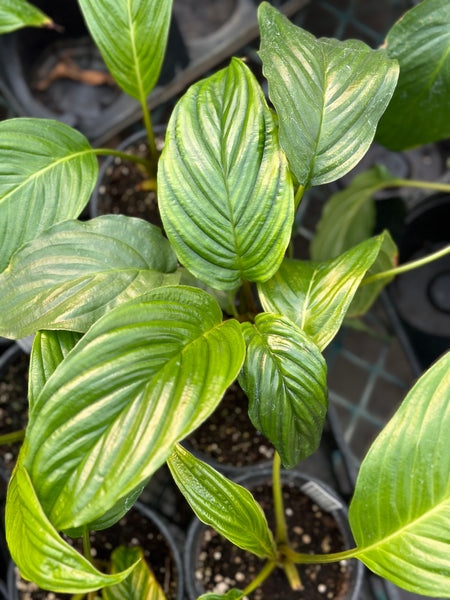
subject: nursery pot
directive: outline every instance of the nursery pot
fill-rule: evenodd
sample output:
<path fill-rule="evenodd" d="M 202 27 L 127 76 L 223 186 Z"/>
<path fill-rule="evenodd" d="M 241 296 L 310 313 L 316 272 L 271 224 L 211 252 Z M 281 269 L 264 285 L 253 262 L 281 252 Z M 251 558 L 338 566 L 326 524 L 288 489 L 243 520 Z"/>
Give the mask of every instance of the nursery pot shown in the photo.
<path fill-rule="evenodd" d="M 411 271 L 398 275 L 389 287 L 390 297 L 403 324 L 414 351 L 423 369 L 429 368 L 430 364 L 450 347 L 450 256 L 446 255 L 440 259 Z M 450 195 L 441 193 L 426 199 L 410 212 L 406 220 L 404 232 L 398 243 L 399 249 L 400 264 L 421 258 L 450 244 Z"/>
<path fill-rule="evenodd" d="M 343 502 L 333 490 L 320 481 L 295 471 L 282 471 L 281 476 L 287 523 L 290 540 L 295 546 L 296 551 L 308 553 L 311 549 L 317 554 L 344 550 L 354 545 L 347 518 L 347 511 Z M 237 548 L 222 538 L 206 525 L 195 519 L 189 528 L 184 557 L 187 592 L 190 600 L 195 600 L 206 591 L 210 592 L 223 593 L 229 588 L 244 589 L 263 566 L 263 561 Z M 333 600 L 357 600 L 363 577 L 363 565 L 355 559 L 324 565 L 299 565 L 298 571 L 305 590 L 292 592 L 282 569 L 275 569 L 262 586 L 251 596 L 260 600 L 279 598 L 301 600 L 312 600 L 330 598 L 328 594 L 333 593 Z M 262 505 L 270 526 L 273 532 L 272 501 L 272 470 L 265 469 L 257 473 L 249 473 L 236 481 L 250 490 Z"/>
<path fill-rule="evenodd" d="M 96 540 L 101 537 L 101 544 L 110 544 L 109 554 L 112 548 L 122 545 L 139 545 L 143 547 L 145 555 L 166 595 L 167 600 L 184 600 L 184 582 L 182 561 L 173 532 L 173 527 L 168 525 L 158 514 L 138 502 L 119 522 L 111 528 L 91 535 L 91 546 L 96 549 Z M 70 595 L 43 592 L 32 583 L 29 587 L 30 595 L 25 596 L 19 592 L 29 585 L 21 579 L 17 577 L 17 569 L 11 560 L 8 570 L 8 586 L 9 600 L 37 599 L 42 600 L 57 600 L 61 598 L 71 598 Z M 99 550 L 96 555 L 104 559 Z M 152 540 L 156 541 L 151 548 Z"/>

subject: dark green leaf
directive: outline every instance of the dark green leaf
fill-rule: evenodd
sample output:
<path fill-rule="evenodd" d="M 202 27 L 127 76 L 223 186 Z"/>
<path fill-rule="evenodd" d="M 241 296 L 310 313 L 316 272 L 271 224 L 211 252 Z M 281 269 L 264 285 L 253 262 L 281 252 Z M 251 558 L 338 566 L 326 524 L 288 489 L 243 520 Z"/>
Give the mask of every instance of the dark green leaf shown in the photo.
<path fill-rule="evenodd" d="M 146 563 L 143 550 L 139 547 L 128 548 L 121 546 L 114 550 L 111 556 L 111 573 L 119 572 L 124 570 L 138 562 L 129 577 L 128 577 L 120 583 L 106 588 L 102 592 L 102 598 L 105 600 L 165 600 L 166 598 L 162 589 L 158 583 L 153 573 Z"/>
<path fill-rule="evenodd" d="M 201 290 L 180 286 L 159 288 L 111 310 L 90 329 L 77 344 L 76 351 L 69 353 L 47 381 L 31 412 L 26 436 L 24 462 L 45 511 L 53 525 L 61 530 L 76 528 L 99 520 L 105 513 L 131 495 L 161 466 L 172 452 L 174 445 L 202 423 L 216 407 L 226 389 L 237 376 L 244 358 L 245 346 L 239 324 L 234 319 L 222 323 L 222 312 L 213 298 Z"/>
<path fill-rule="evenodd" d="M 243 368 L 239 377 L 239 381 L 249 399 L 249 415 L 255 427 L 271 441 L 280 455 L 284 468 L 292 468 L 301 460 L 313 453 L 319 445 L 328 404 L 326 378 L 326 363 L 315 343 L 296 325 L 287 318 L 266 313 L 257 315 L 254 324 L 243 323 L 242 328 L 247 347 L 247 353 Z"/>
<path fill-rule="evenodd" d="M 270 281 L 258 285 L 259 297 L 265 311 L 282 314 L 287 317 L 307 333 L 322 351 L 332 339 L 338 330 L 362 279 L 377 257 L 384 240 L 384 234 L 367 240 L 336 258 L 325 262 L 312 262 L 289 259 L 284 260 L 277 274 Z"/>
<path fill-rule="evenodd" d="M 91 563 L 61 538 L 44 513 L 27 472 L 19 459 L 9 485 L 5 516 L 6 535 L 9 549 L 12 557 L 24 578 L 29 579 L 45 589 L 66 593 L 79 593 L 86 592 L 117 583 L 127 577 L 133 566 L 113 575 L 107 575 L 97 571 Z"/>
<path fill-rule="evenodd" d="M 53 21 L 37 8 L 25 0 L 1 0 L 0 7 L 0 34 L 8 33 L 27 26 L 42 27 L 50 27 Z"/>
<path fill-rule="evenodd" d="M 98 172 L 97 160 L 86 138 L 78 132 L 64 124 L 52 120 L 20 118 L 0 122 L 0 272 L 6 267 L 13 253 L 22 245 L 36 237 L 43 231 L 57 222 L 77 218 L 87 203 L 95 185 Z"/>
<path fill-rule="evenodd" d="M 177 485 L 200 520 L 214 528 L 220 534 L 237 546 L 260 557 L 276 557 L 276 549 L 274 540 L 263 512 L 260 506 L 249 491 L 228 479 L 210 466 L 195 457 L 178 444 L 167 462 Z"/>
<path fill-rule="evenodd" d="M 79 0 L 80 5 L 90 32 L 115 80 L 124 91 L 141 102 L 145 102 L 147 96 L 156 84 L 162 64 L 166 47 L 172 8 L 172 0 Z"/>
<path fill-rule="evenodd" d="M 381 188 L 388 185 L 393 178 L 384 166 L 376 166 L 356 176 L 347 188 L 332 195 L 326 203 L 314 237 L 311 244 L 310 249 L 312 259 L 316 261 L 325 261 L 336 257 L 372 235 L 375 223 L 375 203 L 372 195 Z"/>
<path fill-rule="evenodd" d="M 354 40 L 341 41 L 324 38 L 317 39 L 311 34 L 293 24 L 268 3 L 264 2 L 259 7 L 258 14 L 261 36 L 261 48 L 260 53 L 263 63 L 263 71 L 269 82 L 269 95 L 279 116 L 281 145 L 286 153 L 292 170 L 301 185 L 306 187 L 330 182 L 342 176 L 353 168 L 365 154 L 375 134 L 376 126 L 394 91 L 398 73 L 397 61 L 390 59 L 384 50 L 373 50 L 360 41 Z"/>
<path fill-rule="evenodd" d="M 87 222 L 69 221 L 56 225 L 17 252 L 8 267 L 0 276 L 0 333 L 6 337 L 20 338 L 39 329 L 63 329 L 84 332 L 109 309 L 125 300 L 138 296 L 155 287 L 178 282 L 179 274 L 170 272 L 176 269 L 176 258 L 166 238 L 162 236 L 160 229 L 140 219 L 118 215 L 106 215 Z"/>
<path fill-rule="evenodd" d="M 376 573 L 413 592 L 428 596 L 443 597 L 448 595 L 450 576 L 450 454 L 449 450 L 450 428 L 450 354 L 447 354 L 424 374 L 410 392 L 400 408 L 373 444 L 361 466 L 349 514 L 352 531 L 358 547 L 355 555 Z"/>
<path fill-rule="evenodd" d="M 233 59 L 229 67 L 192 86 L 177 105 L 169 123 L 165 145 L 158 172 L 158 187 L 160 208 L 165 230 L 182 264 L 192 273 L 209 286 L 219 289 L 233 289 L 240 285 L 242 278 L 252 281 L 264 281 L 276 272 L 289 242 L 293 219 L 293 191 L 285 157 L 279 147 L 277 130 L 259 85 L 249 69 L 239 59 Z"/>
<path fill-rule="evenodd" d="M 393 150 L 401 150 L 447 138 L 450 133 L 450 3 L 445 0 L 423 0 L 403 16 L 391 29 L 386 40 L 386 48 L 389 55 L 398 60 L 400 67 L 399 81 L 393 97 L 379 124 L 377 132 L 377 141 Z"/>

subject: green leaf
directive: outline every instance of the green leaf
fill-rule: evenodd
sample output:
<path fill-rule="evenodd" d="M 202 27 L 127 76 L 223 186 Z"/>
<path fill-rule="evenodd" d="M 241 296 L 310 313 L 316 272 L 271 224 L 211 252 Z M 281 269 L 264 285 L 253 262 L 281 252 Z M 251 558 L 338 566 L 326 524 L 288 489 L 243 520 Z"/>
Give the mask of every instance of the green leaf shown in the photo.
<path fill-rule="evenodd" d="M 222 323 L 222 312 L 214 299 L 201 290 L 180 286 L 159 288 L 111 310 L 90 329 L 77 344 L 76 350 L 68 354 L 46 383 L 31 412 L 26 436 L 24 462 L 48 517 L 59 530 L 72 529 L 95 522 L 119 502 L 131 495 L 165 462 L 177 442 L 187 436 L 211 414 L 227 388 L 236 377 L 244 359 L 245 347 L 239 323 L 233 319 Z"/>
<path fill-rule="evenodd" d="M 102 598 L 105 600 L 165 600 L 165 596 L 163 591 L 145 560 L 143 550 L 139 547 L 128 548 L 121 546 L 114 550 L 111 556 L 111 573 L 116 573 L 124 570 L 137 563 L 130 576 L 118 584 L 105 588 L 102 592 Z"/>
<path fill-rule="evenodd" d="M 177 445 L 168 461 L 168 465 L 175 482 L 197 516 L 201 521 L 212 527 L 220 534 L 237 546 L 260 557 L 276 558 L 276 546 L 262 509 L 250 492 L 241 486 L 231 481 L 207 464 L 196 458 L 181 446 Z"/>
<path fill-rule="evenodd" d="M 180 274 L 180 285 L 185 285 L 193 287 L 197 287 L 206 291 L 216 300 L 221 308 L 229 314 L 233 314 L 234 310 L 234 300 L 237 289 L 231 290 L 219 290 L 209 287 L 189 272 L 186 268 L 181 267 L 177 270 Z"/>
<path fill-rule="evenodd" d="M 324 38 L 317 39 L 311 34 L 293 24 L 268 3 L 264 2 L 259 6 L 258 15 L 261 34 L 261 48 L 260 53 L 263 63 L 263 71 L 269 83 L 269 95 L 279 116 L 281 145 L 286 153 L 292 170 L 301 185 L 305 187 L 326 183 L 337 179 L 352 169 L 366 153 L 375 134 L 376 126 L 394 91 L 398 73 L 397 62 L 389 58 L 384 50 L 373 50 L 360 41 L 354 40 L 341 41 Z"/>
<path fill-rule="evenodd" d="M 290 239 L 293 217 L 293 191 L 285 157 L 279 147 L 277 129 L 271 112 L 268 108 L 259 85 L 249 69 L 239 59 L 232 59 L 229 67 L 192 86 L 177 105 L 170 120 L 158 173 L 159 204 L 164 227 L 181 263 L 192 273 L 206 284 L 217 289 L 233 289 L 240 285 L 242 278 L 252 281 L 262 281 L 276 273 Z"/>
<path fill-rule="evenodd" d="M 296 324 L 309 335 L 322 352 L 336 334 L 364 275 L 376 259 L 384 241 L 384 234 L 365 241 L 331 261 L 315 262 L 285 259 L 276 275 L 269 281 L 258 285 L 259 298 L 265 311 L 282 314 Z"/>
<path fill-rule="evenodd" d="M 160 229 L 140 219 L 118 215 L 106 215 L 87 222 L 67 221 L 56 225 L 22 248 L 15 254 L 9 266 L 0 276 L 0 334 L 6 337 L 19 338 L 41 329 L 63 329 L 84 332 L 109 309 L 122 302 L 142 294 L 155 287 L 178 282 L 179 274 L 170 272 L 176 269 L 176 258 L 167 239 L 162 236 Z"/>
<path fill-rule="evenodd" d="M 71 350 L 81 338 L 81 334 L 75 332 L 65 331 L 56 332 L 48 331 L 37 332 L 35 337 L 30 359 L 28 394 L 30 410 L 32 410 L 36 399 L 41 392 L 46 382 L 64 358 Z"/>
<path fill-rule="evenodd" d="M 365 280 L 377 274 L 391 269 L 397 266 L 398 258 L 398 250 L 396 245 L 388 231 L 385 231 L 382 245 L 375 261 L 366 273 L 353 299 L 347 312 L 346 317 L 356 317 L 365 314 L 370 308 L 384 287 L 392 280 L 394 276 L 392 276 L 377 280 L 371 283 L 366 284 Z"/>
<path fill-rule="evenodd" d="M 98 572 L 91 563 L 61 538 L 44 513 L 26 469 L 19 460 L 9 484 L 5 514 L 5 522 L 7 542 L 12 557 L 24 578 L 32 581 L 44 589 L 66 593 L 79 593 L 86 592 L 117 583 L 127 577 L 133 567 L 132 566 L 119 573 L 108 575 Z"/>
<path fill-rule="evenodd" d="M 444 0 L 424 0 L 407 12 L 391 29 L 386 40 L 386 48 L 389 55 L 398 60 L 400 67 L 399 81 L 393 97 L 378 126 L 377 141 L 393 150 L 401 150 L 448 138 L 450 134 L 450 4 Z"/>
<path fill-rule="evenodd" d="M 244 596 L 244 592 L 240 590 L 233 588 L 224 594 L 208 593 L 203 595 L 198 598 L 198 600 L 241 600 Z"/>
<path fill-rule="evenodd" d="M 44 230 L 58 222 L 78 217 L 88 201 L 95 185 L 98 172 L 98 162 L 87 140 L 83 135 L 64 124 L 54 121 L 41 119 L 19 118 L 0 122 L 0 272 L 6 267 L 13 253 L 22 245 L 38 236 Z"/>
<path fill-rule="evenodd" d="M 448 593 L 450 577 L 450 455 L 448 444 L 450 437 L 450 354 L 446 354 L 420 378 L 397 412 L 375 441 L 361 466 L 349 514 L 352 531 L 358 547 L 355 555 L 376 573 L 413 592 L 429 596 L 445 597 Z"/>
<path fill-rule="evenodd" d="M 271 441 L 280 455 L 284 468 L 292 468 L 301 460 L 315 452 L 319 445 L 328 404 L 326 377 L 327 370 L 325 360 L 314 342 L 300 328 L 285 317 L 264 313 L 256 316 L 254 324 L 243 323 L 242 327 L 247 349 L 246 359 L 239 377 L 239 382 L 249 399 L 249 415 L 255 427 Z"/>
<path fill-rule="evenodd" d="M 78 0 L 91 34 L 101 52 L 107 66 L 119 86 L 127 93 L 142 103 L 146 102 L 146 98 L 156 84 L 162 64 L 166 47 L 171 16 L 172 0 Z"/>
<path fill-rule="evenodd" d="M 2 0 L 0 7 L 0 34 L 8 33 L 27 26 L 42 27 L 50 27 L 54 24 L 51 19 L 37 8 L 25 0 Z"/>
<path fill-rule="evenodd" d="M 348 187 L 332 195 L 324 206 L 323 212 L 310 247 L 311 258 L 316 261 L 323 261 L 335 258 L 347 250 L 371 236 L 375 225 L 375 202 L 372 195 L 383 187 L 387 187 L 394 178 L 390 175 L 386 168 L 378 165 L 356 176 Z"/>

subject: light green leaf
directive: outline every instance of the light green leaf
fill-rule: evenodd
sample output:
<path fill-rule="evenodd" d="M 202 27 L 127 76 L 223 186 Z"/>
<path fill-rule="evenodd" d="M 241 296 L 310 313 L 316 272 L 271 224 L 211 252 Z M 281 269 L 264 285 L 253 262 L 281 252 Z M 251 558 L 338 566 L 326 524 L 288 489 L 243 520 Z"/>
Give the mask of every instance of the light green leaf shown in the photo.
<path fill-rule="evenodd" d="M 181 267 L 177 270 L 180 274 L 180 285 L 185 285 L 193 287 L 197 287 L 206 291 L 217 301 L 222 310 L 228 312 L 228 314 L 233 314 L 234 301 L 237 289 L 231 290 L 217 290 L 205 284 L 196 277 L 190 273 L 187 269 Z"/>
<path fill-rule="evenodd" d="M 165 600 L 165 596 L 153 573 L 145 561 L 143 550 L 139 547 L 128 548 L 121 546 L 114 550 L 111 556 L 111 573 L 116 573 L 124 570 L 133 565 L 139 561 L 132 571 L 131 575 L 120 583 L 106 588 L 102 592 L 102 596 L 104 600 Z"/>
<path fill-rule="evenodd" d="M 233 588 L 224 594 L 208 593 L 203 595 L 198 598 L 198 600 L 241 600 L 244 596 L 244 592 L 240 590 Z"/>
<path fill-rule="evenodd" d="M 285 259 L 276 275 L 269 281 L 258 285 L 259 298 L 265 311 L 282 314 L 287 317 L 307 333 L 322 351 L 336 334 L 364 275 L 376 259 L 384 241 L 384 234 L 367 240 L 336 258 L 332 260 L 321 262 L 313 262 L 290 259 Z"/>
<path fill-rule="evenodd" d="M 397 412 L 375 441 L 361 466 L 349 514 L 351 527 L 359 550 L 354 554 L 376 573 L 415 593 L 441 597 L 448 595 L 450 576 L 450 454 L 448 446 L 450 435 L 450 352 L 425 373 L 414 386 Z"/>
<path fill-rule="evenodd" d="M 301 185 L 305 187 L 331 182 L 341 177 L 357 164 L 365 154 L 375 134 L 376 126 L 394 91 L 398 73 L 397 61 L 390 59 L 384 50 L 372 50 L 362 42 L 355 40 L 340 41 L 326 38 L 317 39 L 311 34 L 293 24 L 266 1 L 257 9 L 261 35 L 261 48 L 260 53 L 263 63 L 263 71 L 269 83 L 269 95 L 279 116 L 281 145 L 286 153 L 292 170 Z"/>
<path fill-rule="evenodd" d="M 376 137 L 379 142 L 393 150 L 401 150 L 448 138 L 450 134 L 450 4 L 447 0 L 423 0 L 419 4 L 407 12 L 391 29 L 386 40 L 386 48 L 389 56 L 398 60 L 400 67 L 399 81 L 393 97 L 379 124 Z"/>
<path fill-rule="evenodd" d="M 270 440 L 278 452 L 284 468 L 292 468 L 301 460 L 315 452 L 319 445 L 328 404 L 326 377 L 327 370 L 325 360 L 314 342 L 300 328 L 285 317 L 266 313 L 257 315 L 254 324 L 243 323 L 242 328 L 247 347 L 246 358 L 239 378 L 239 382 L 249 399 L 249 415 L 255 427 Z"/>
<path fill-rule="evenodd" d="M 277 129 L 258 83 L 248 68 L 239 59 L 232 59 L 229 67 L 192 86 L 177 105 L 170 120 L 158 174 L 159 205 L 165 230 L 181 263 L 192 273 L 209 286 L 219 289 L 233 289 L 240 285 L 242 278 L 252 281 L 262 281 L 276 273 L 290 239 L 293 217 L 293 190 L 285 158 L 279 147 Z"/>
<path fill-rule="evenodd" d="M 101 52 L 106 64 L 117 83 L 124 91 L 142 103 L 146 102 L 146 98 L 156 84 L 162 64 L 166 47 L 171 16 L 172 0 L 78 0 L 91 34 Z"/>
<path fill-rule="evenodd" d="M 42 119 L 20 118 L 0 122 L 0 272 L 6 267 L 13 253 L 23 244 L 35 238 L 43 231 L 57 222 L 77 218 L 87 203 L 95 185 L 98 172 L 98 162 L 86 138 L 78 132 L 60 122 Z"/>
<path fill-rule="evenodd" d="M 84 332 L 101 316 L 113 306 L 144 293 L 155 287 L 178 282 L 179 275 L 171 272 L 176 270 L 176 257 L 167 240 L 158 228 L 140 219 L 118 215 L 106 215 L 87 222 L 67 221 L 56 225 L 22 248 L 15 254 L 9 266 L 0 276 L 0 334 L 6 337 L 19 338 L 41 329 L 63 329 Z"/>
<path fill-rule="evenodd" d="M 222 323 L 222 312 L 213 298 L 201 290 L 180 286 L 159 288 L 113 309 L 93 325 L 78 343 L 75 351 L 68 354 L 49 379 L 33 406 L 26 435 L 24 461 L 45 511 L 54 526 L 61 530 L 76 528 L 96 521 L 119 502 L 128 497 L 162 465 L 171 453 L 175 444 L 201 424 L 213 411 L 227 388 L 237 376 L 244 358 L 245 347 L 239 323 L 233 319 Z"/>
<path fill-rule="evenodd" d="M 81 333 L 66 331 L 55 332 L 49 331 L 36 332 L 30 359 L 28 394 L 30 410 L 32 410 L 35 400 L 41 392 L 46 382 L 57 367 L 64 358 L 81 338 Z"/>
<path fill-rule="evenodd" d="M 49 521 L 44 512 L 26 470 L 19 459 L 9 485 L 5 515 L 5 522 L 7 542 L 12 557 L 24 578 L 32 581 L 44 589 L 66 593 L 79 593 L 86 592 L 117 583 L 127 577 L 133 567 L 132 566 L 119 573 L 108 575 L 99 572 L 89 561 L 63 540 Z"/>
<path fill-rule="evenodd" d="M 197 516 L 201 521 L 209 525 L 231 542 L 237 546 L 260 557 L 276 558 L 276 549 L 274 540 L 261 507 L 256 501 L 248 490 L 228 479 L 210 466 L 195 457 L 178 444 L 167 462 L 175 482 Z"/>
<path fill-rule="evenodd" d="M 51 19 L 37 8 L 25 0 L 2 0 L 0 4 L 0 34 L 8 33 L 27 26 L 42 27 L 52 27 L 53 23 Z"/>
<path fill-rule="evenodd" d="M 398 258 L 398 250 L 396 245 L 388 231 L 385 231 L 382 245 L 375 261 L 366 273 L 353 299 L 347 312 L 346 317 L 356 317 L 365 314 L 370 308 L 382 290 L 393 278 L 393 276 L 383 278 L 366 284 L 365 281 L 371 277 L 380 273 L 391 269 L 397 266 Z"/>
<path fill-rule="evenodd" d="M 323 261 L 335 258 L 347 250 L 371 236 L 375 225 L 375 202 L 372 195 L 383 187 L 387 187 L 393 179 L 385 167 L 378 165 L 356 176 L 348 187 L 332 195 L 324 206 L 323 212 L 310 247 L 311 256 L 314 261 Z"/>

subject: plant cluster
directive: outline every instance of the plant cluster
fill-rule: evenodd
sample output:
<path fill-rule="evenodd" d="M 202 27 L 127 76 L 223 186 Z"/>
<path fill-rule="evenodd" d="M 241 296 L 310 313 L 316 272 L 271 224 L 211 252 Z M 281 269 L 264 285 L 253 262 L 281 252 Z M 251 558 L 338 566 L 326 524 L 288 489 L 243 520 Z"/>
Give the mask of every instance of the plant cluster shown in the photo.
<path fill-rule="evenodd" d="M 274 110 L 270 109 L 258 82 L 243 61 L 233 57 L 228 67 L 193 85 L 177 103 L 168 125 L 164 150 L 158 161 L 146 99 L 157 78 L 164 52 L 171 9 L 171 0 L 79 0 L 87 25 L 118 85 L 141 102 L 150 145 L 151 169 L 157 164 L 158 201 L 165 232 L 139 219 L 112 214 L 81 223 L 77 218 L 89 199 L 98 174 L 96 151 L 80 133 L 59 122 L 24 118 L 0 122 L 0 335 L 14 339 L 36 333 L 30 361 L 29 421 L 20 455 L 9 485 L 6 509 L 6 535 L 11 554 L 24 577 L 49 590 L 83 595 L 103 588 L 103 598 L 130 598 L 129 577 L 136 583 L 133 598 L 146 598 L 158 586 L 150 576 L 139 577 L 139 551 L 121 551 L 109 574 L 98 570 L 89 552 L 89 531 L 110 527 L 128 511 L 156 470 L 165 463 L 196 514 L 232 542 L 267 561 L 248 589 L 228 591 L 223 598 L 236 600 L 253 591 L 276 566 L 284 569 L 293 588 L 300 587 L 296 564 L 358 558 L 375 572 L 412 591 L 433 596 L 448 595 L 450 572 L 448 544 L 450 538 L 449 355 L 444 356 L 416 384 L 392 420 L 376 440 L 361 467 L 349 515 L 356 547 L 339 554 L 312 556 L 297 553 L 290 547 L 280 492 L 280 468 L 292 468 L 318 448 L 328 404 L 324 350 L 336 334 L 345 316 L 363 314 L 397 271 L 394 244 L 388 232 L 372 238 L 348 225 L 345 242 L 324 260 L 304 261 L 285 257 L 290 244 L 295 212 L 306 189 L 341 178 L 362 159 L 377 131 L 381 141 L 412 145 L 447 135 L 448 123 L 443 116 L 449 99 L 434 84 L 450 81 L 447 58 L 450 7 L 438 0 L 425 0 L 391 29 L 385 48 L 374 50 L 357 40 L 319 39 L 292 24 L 267 2 L 260 4 L 261 57 Z M 276 448 L 273 471 L 276 535 L 270 531 L 263 513 L 251 494 L 187 452 L 179 443 L 213 413 L 228 386 L 237 378 L 249 399 L 249 418 Z M 32 8 L 23 0 L 3 2 L 0 17 L 10 14 L 10 28 L 37 23 Z M 361 192 L 355 179 L 352 198 L 369 197 L 376 185 L 405 185 L 384 174 Z M 85 539 L 85 556 L 78 554 L 59 533 Z M 417 39 L 426 39 L 425 66 L 417 68 Z M 337 222 L 352 211 L 336 205 Z M 397 129 L 400 111 L 410 126 Z M 412 130 L 424 134 L 411 140 Z"/>

